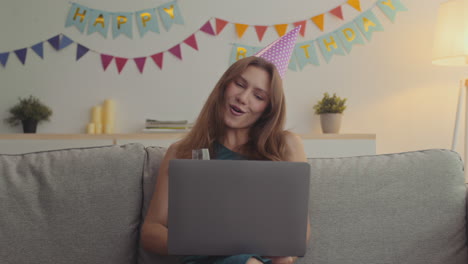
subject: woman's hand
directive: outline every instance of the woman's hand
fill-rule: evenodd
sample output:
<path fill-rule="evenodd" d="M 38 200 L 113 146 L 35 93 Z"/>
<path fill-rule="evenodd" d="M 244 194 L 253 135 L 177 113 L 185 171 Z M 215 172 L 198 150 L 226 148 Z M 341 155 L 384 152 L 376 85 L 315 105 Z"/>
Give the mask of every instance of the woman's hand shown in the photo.
<path fill-rule="evenodd" d="M 266 256 L 264 257 L 272 260 L 272 264 L 291 264 L 295 262 L 297 258 L 297 257 L 286 256 L 284 257 L 276 257 Z"/>

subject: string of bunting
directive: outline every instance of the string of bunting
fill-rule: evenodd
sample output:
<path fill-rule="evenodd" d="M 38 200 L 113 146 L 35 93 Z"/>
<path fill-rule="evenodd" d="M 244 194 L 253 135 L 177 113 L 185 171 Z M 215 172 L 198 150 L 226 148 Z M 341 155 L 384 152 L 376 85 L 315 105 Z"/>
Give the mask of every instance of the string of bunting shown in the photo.
<path fill-rule="evenodd" d="M 111 24 L 112 22 L 112 35 L 114 39 L 123 33 L 131 39 L 133 36 L 133 17 L 134 17 L 140 33 L 141 38 L 148 32 L 160 33 L 156 10 L 158 10 L 159 16 L 166 30 L 169 31 L 173 24 L 184 24 L 184 20 L 177 2 L 173 1 L 156 7 L 134 12 L 109 12 L 90 8 L 73 2 L 66 20 L 65 27 L 75 26 L 83 34 L 87 25 L 87 34 L 89 35 L 95 32 L 99 32 L 106 39 Z"/>
<path fill-rule="evenodd" d="M 359 30 L 369 42 L 374 31 L 383 31 L 383 26 L 371 11 L 375 5 L 347 24 L 335 31 L 312 40 L 296 44 L 295 50 L 289 66 L 290 70 L 297 70 L 297 63 L 301 69 L 308 64 L 319 65 L 318 58 L 313 44 L 316 43 L 321 50 L 323 55 L 328 63 L 333 55 L 345 55 L 345 51 L 349 54 L 354 44 L 364 44 L 364 40 L 359 33 Z M 206 22 L 202 27 L 178 44 L 165 51 L 160 52 L 147 56 L 132 58 L 127 58 L 106 54 L 90 49 L 77 42 L 76 62 L 87 53 L 91 51 L 100 55 L 102 65 L 104 72 L 115 58 L 117 68 L 119 75 L 129 59 L 133 59 L 140 73 L 144 73 L 143 72 L 147 58 L 151 58 L 161 71 L 163 68 L 164 52 L 169 52 L 181 61 L 182 59 L 181 43 L 183 43 L 198 51 L 197 39 L 195 34 L 201 31 L 208 35 L 215 36 L 219 34 L 229 22 L 215 18 L 216 33 L 211 24 L 211 19 Z M 32 46 L 25 48 L 17 49 L 13 51 L 0 53 L 0 64 L 5 68 L 10 54 L 14 52 L 21 63 L 25 65 L 28 48 L 30 48 L 42 59 L 44 60 L 43 43 L 48 42 L 57 52 L 76 42 L 63 34 L 59 34 L 47 40 L 39 42 Z M 393 23 L 397 12 L 407 10 L 399 0 L 379 0 L 376 4 Z M 255 54 L 262 47 L 256 47 L 238 44 L 233 44 L 234 47 L 230 57 L 230 64 L 241 58 Z M 360 4 L 360 0 L 348 0 L 346 3 L 352 6 L 361 12 Z M 288 24 L 282 24 L 281 30 L 276 30 L 281 37 L 287 30 Z M 260 41 L 267 26 L 254 26 L 263 28 L 256 33 L 263 33 L 258 35 Z M 305 21 L 292 23 L 296 26 L 305 22 Z M 341 10 L 341 5 L 331 10 Z M 304 25 L 301 29 L 301 31 L 305 29 Z"/>
<path fill-rule="evenodd" d="M 100 55 L 102 67 L 105 71 L 114 59 L 117 67 L 118 73 L 120 74 L 129 59 L 134 61 L 140 73 L 143 73 L 145 67 L 146 59 L 151 58 L 162 71 L 165 52 L 169 52 L 170 53 L 180 60 L 182 60 L 181 44 L 183 43 L 198 51 L 198 45 L 195 33 L 202 32 L 215 37 L 215 32 L 209 21 L 183 41 L 167 50 L 156 53 L 148 56 L 132 58 L 123 58 L 123 57 L 106 54 L 90 49 L 79 43 L 77 43 L 76 57 L 76 62 L 86 54 L 91 51 Z M 47 40 L 39 42 L 33 46 L 19 49 L 13 51 L 21 63 L 25 66 L 28 48 L 30 48 L 42 59 L 44 59 L 43 44 L 47 41 L 57 52 L 76 42 L 63 34 L 59 34 Z M 6 67 L 10 52 L 0 53 L 0 64 L 4 67 Z"/>
<path fill-rule="evenodd" d="M 338 29 L 330 33 L 322 35 L 315 39 L 296 44 L 290 61 L 288 67 L 290 70 L 297 71 L 297 64 L 301 70 L 308 64 L 319 66 L 319 61 L 315 46 L 317 45 L 321 52 L 326 62 L 329 63 L 334 55 L 339 55 L 343 56 L 350 53 L 354 45 L 358 44 L 365 45 L 364 38 L 370 43 L 374 31 L 384 31 L 383 26 L 371 10 L 376 6 L 381 10 L 390 21 L 394 22 L 397 13 L 403 11 L 407 11 L 407 8 L 402 4 L 400 0 L 379 0 L 373 6 L 350 22 L 344 25 Z M 233 48 L 230 55 L 230 64 L 242 58 L 254 55 L 264 47 L 251 46 L 240 44 L 233 44 Z"/>
<path fill-rule="evenodd" d="M 254 27 L 259 41 L 261 42 L 265 33 L 269 27 L 273 27 L 280 38 L 287 32 L 288 25 L 291 24 L 295 26 L 293 27 L 301 26 L 300 35 L 305 37 L 306 26 L 308 19 L 306 19 L 291 23 L 287 24 L 263 25 L 251 25 L 240 23 L 230 22 L 219 18 L 215 18 L 216 28 L 216 35 L 220 34 L 225 27 L 229 24 L 233 24 L 238 38 L 242 38 L 244 34 L 249 27 Z M 360 0 L 347 0 L 346 3 L 341 4 L 333 8 L 326 12 L 310 17 L 310 21 L 319 29 L 323 32 L 325 27 L 325 14 L 328 13 L 341 20 L 345 20 L 344 19 L 342 8 L 346 4 L 361 12 L 361 4 Z"/>

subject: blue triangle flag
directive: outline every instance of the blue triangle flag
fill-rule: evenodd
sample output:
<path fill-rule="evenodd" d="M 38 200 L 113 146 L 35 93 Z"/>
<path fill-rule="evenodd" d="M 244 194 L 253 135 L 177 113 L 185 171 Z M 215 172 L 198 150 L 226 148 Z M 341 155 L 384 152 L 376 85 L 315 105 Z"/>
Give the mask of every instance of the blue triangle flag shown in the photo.
<path fill-rule="evenodd" d="M 49 39 L 48 38 L 48 42 L 56 49 L 54 50 L 59 50 L 60 48 L 60 35 L 58 35 Z"/>
<path fill-rule="evenodd" d="M 27 53 L 27 48 L 22 48 L 24 49 L 19 49 L 14 51 L 18 58 L 22 63 L 24 66 L 25 62 Z"/>
<path fill-rule="evenodd" d="M 5 67 L 9 56 L 9 52 L 4 52 L 6 53 L 0 53 L 0 62 L 3 66 L 4 67 Z"/>
<path fill-rule="evenodd" d="M 78 44 L 77 49 L 76 59 L 77 61 L 89 51 L 89 49 L 87 47 L 83 46 L 80 44 Z"/>
<path fill-rule="evenodd" d="M 36 44 L 31 47 L 31 48 L 37 55 L 43 59 L 44 58 L 43 53 L 43 42 L 40 42 Z"/>
<path fill-rule="evenodd" d="M 60 50 L 68 46 L 73 43 L 73 40 L 72 40 L 66 36 L 64 35 L 62 35 L 62 36 L 59 47 Z"/>

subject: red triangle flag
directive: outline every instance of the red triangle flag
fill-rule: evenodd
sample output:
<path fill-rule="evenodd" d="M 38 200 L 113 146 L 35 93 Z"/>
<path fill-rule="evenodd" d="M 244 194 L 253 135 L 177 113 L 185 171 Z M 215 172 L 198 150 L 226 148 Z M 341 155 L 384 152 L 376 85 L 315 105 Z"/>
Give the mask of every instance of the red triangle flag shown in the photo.
<path fill-rule="evenodd" d="M 208 21 L 199 29 L 202 31 L 210 35 L 215 35 L 215 33 L 211 25 L 210 21 Z"/>
<path fill-rule="evenodd" d="M 143 73 L 145 63 L 146 59 L 146 57 L 140 57 L 138 58 L 134 58 L 134 60 L 141 74 L 142 73 Z"/>
<path fill-rule="evenodd" d="M 330 11 L 329 12 L 335 16 L 342 20 L 344 19 L 343 16 L 342 12 L 342 8 L 343 7 L 339 6 L 335 8 Z"/>
<path fill-rule="evenodd" d="M 160 53 L 158 53 L 151 56 L 151 57 L 156 64 L 161 70 L 163 66 L 163 52 Z"/>
<path fill-rule="evenodd" d="M 302 21 L 296 22 L 294 23 L 294 27 L 296 27 L 301 26 L 300 32 L 299 32 L 301 36 L 305 37 L 304 36 L 306 27 L 306 24 L 307 20 Z"/>
<path fill-rule="evenodd" d="M 169 52 L 181 60 L 182 60 L 182 58 L 180 44 L 177 44 L 177 45 L 169 49 Z"/>
<path fill-rule="evenodd" d="M 224 20 L 216 18 L 216 34 L 219 35 L 220 33 L 224 28 L 227 24 L 228 22 Z"/>
<path fill-rule="evenodd" d="M 184 40 L 184 44 L 185 43 L 196 50 L 198 50 L 198 47 L 197 42 L 195 36 L 195 34 L 192 34 L 191 36 Z"/>
<path fill-rule="evenodd" d="M 267 26 L 255 26 L 255 30 L 256 30 L 259 41 L 262 41 L 264 34 L 267 28 Z"/>
<path fill-rule="evenodd" d="M 126 58 L 116 57 L 115 60 L 116 58 L 116 63 L 118 71 L 119 75 L 120 74 L 128 59 Z"/>
<path fill-rule="evenodd" d="M 111 62 L 114 57 L 109 55 L 101 54 L 101 60 L 104 71 L 105 71 Z"/>

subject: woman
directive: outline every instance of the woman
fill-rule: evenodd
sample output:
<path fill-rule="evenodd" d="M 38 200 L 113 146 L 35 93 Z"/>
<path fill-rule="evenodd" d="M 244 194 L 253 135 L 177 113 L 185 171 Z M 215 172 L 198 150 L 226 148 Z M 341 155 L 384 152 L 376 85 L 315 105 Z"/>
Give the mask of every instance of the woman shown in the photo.
<path fill-rule="evenodd" d="M 162 254 L 167 254 L 167 245 L 168 187 L 168 165 L 170 159 L 190 159 L 192 149 L 208 148 L 213 159 L 244 159 L 286 161 L 307 161 L 301 139 L 292 133 L 284 130 L 285 116 L 285 100 L 282 85 L 282 81 L 276 68 L 273 64 L 260 57 L 247 57 L 236 62 L 226 71 L 218 82 L 208 98 L 194 126 L 186 137 L 170 146 L 161 164 L 153 197 L 143 225 L 141 239 L 143 247 L 147 250 Z M 294 262 L 295 257 L 263 257 L 252 255 L 240 255 L 223 258 L 214 258 L 213 263 L 237 263 L 241 264 L 270 263 L 277 264 Z M 186 258 L 187 263 L 202 263 L 197 261 L 204 257 Z M 310 232 L 308 225 L 307 236 L 308 241 Z"/>

